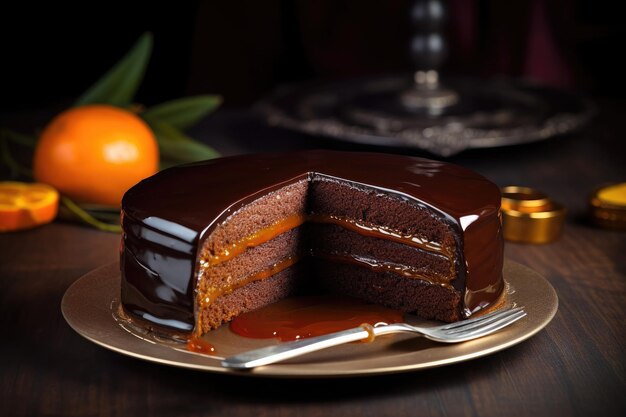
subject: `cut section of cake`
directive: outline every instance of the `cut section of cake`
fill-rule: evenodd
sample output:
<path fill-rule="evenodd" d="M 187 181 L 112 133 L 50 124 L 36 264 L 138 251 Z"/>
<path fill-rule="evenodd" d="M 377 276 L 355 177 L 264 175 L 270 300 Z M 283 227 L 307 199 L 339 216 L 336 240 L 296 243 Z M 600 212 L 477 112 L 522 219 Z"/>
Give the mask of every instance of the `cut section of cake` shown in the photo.
<path fill-rule="evenodd" d="M 455 165 L 419 158 L 385 154 L 320 151 L 308 151 L 282 154 L 254 155 L 225 158 L 168 169 L 136 185 L 125 195 L 122 206 L 124 235 L 121 254 L 122 304 L 127 313 L 155 325 L 202 334 L 246 312 L 312 288 L 347 295 L 433 319 L 451 322 L 462 319 L 496 302 L 502 291 L 503 246 L 500 222 L 500 196 L 498 187 L 478 174 Z"/>

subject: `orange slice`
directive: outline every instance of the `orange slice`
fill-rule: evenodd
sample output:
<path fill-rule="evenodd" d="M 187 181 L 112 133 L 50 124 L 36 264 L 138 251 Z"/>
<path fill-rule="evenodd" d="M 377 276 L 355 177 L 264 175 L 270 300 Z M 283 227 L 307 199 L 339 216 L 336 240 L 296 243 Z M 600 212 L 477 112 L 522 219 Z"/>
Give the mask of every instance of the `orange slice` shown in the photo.
<path fill-rule="evenodd" d="M 59 194 L 55 189 L 47 185 L 38 183 L 34 183 L 12 182 L 6 181 L 0 183 L 0 232 L 12 231 L 29 228 L 39 225 L 51 222 L 56 216 L 58 209 Z"/>

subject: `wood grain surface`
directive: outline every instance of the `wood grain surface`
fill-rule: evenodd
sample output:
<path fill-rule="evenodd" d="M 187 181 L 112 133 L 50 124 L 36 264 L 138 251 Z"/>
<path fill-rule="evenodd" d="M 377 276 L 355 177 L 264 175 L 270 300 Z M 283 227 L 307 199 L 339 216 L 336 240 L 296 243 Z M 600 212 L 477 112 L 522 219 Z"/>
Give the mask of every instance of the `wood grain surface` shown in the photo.
<path fill-rule="evenodd" d="M 547 245 L 506 244 L 506 256 L 539 272 L 554 286 L 561 302 L 556 317 L 545 329 L 527 341 L 502 352 L 460 364 L 417 372 L 376 377 L 320 380 L 249 379 L 184 370 L 140 361 L 106 350 L 80 337 L 65 323 L 60 310 L 61 299 L 68 286 L 86 272 L 118 258 L 119 236 L 65 223 L 56 223 L 28 231 L 0 234 L 0 323 L 3 335 L 0 347 L 0 414 L 8 416 L 199 416 L 203 415 L 230 416 L 504 416 L 626 415 L 626 308 L 626 233 L 595 228 L 586 219 L 586 200 L 593 187 L 606 182 L 626 181 L 625 103 L 601 101 L 600 112 L 590 127 L 574 136 L 518 147 L 467 152 L 451 160 L 483 173 L 499 185 L 524 185 L 538 188 L 566 206 L 569 213 L 562 238 Z M 329 141 L 268 129 L 244 111 L 221 111 L 191 132 L 227 154 L 301 148 L 352 148 Z M 398 148 L 385 151 L 408 152 Z"/>

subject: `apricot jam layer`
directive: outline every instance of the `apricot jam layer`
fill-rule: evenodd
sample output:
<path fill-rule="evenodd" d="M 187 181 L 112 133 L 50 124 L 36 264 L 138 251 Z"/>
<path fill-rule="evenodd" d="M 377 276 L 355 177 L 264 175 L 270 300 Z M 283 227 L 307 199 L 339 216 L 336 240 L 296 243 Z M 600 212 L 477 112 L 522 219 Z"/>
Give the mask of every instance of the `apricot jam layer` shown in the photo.
<path fill-rule="evenodd" d="M 207 267 L 213 266 L 234 258 L 242 253 L 247 249 L 258 246 L 271 240 L 278 236 L 307 222 L 330 224 L 334 224 L 364 236 L 383 239 L 407 245 L 431 252 L 439 253 L 451 259 L 453 254 L 439 243 L 426 240 L 413 234 L 404 233 L 382 226 L 365 223 L 332 215 L 308 214 L 310 215 L 296 214 L 276 222 L 269 226 L 231 244 L 220 252 L 209 256 L 202 260 L 202 266 Z"/>

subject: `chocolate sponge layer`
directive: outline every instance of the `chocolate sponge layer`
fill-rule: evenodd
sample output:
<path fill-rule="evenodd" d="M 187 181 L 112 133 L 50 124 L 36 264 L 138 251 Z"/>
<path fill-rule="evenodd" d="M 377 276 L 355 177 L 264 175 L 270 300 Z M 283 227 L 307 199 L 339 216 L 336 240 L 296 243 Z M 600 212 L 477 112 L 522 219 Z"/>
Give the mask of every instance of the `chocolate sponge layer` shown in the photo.
<path fill-rule="evenodd" d="M 461 303 L 460 292 L 452 288 L 451 282 L 459 285 L 456 270 L 458 248 L 454 230 L 443 215 L 425 206 L 420 206 L 377 190 L 314 174 L 310 181 L 299 181 L 266 194 L 232 214 L 226 221 L 219 225 L 206 240 L 201 253 L 201 260 L 205 261 L 237 242 L 292 216 L 300 216 L 304 222 L 312 214 L 314 220 L 279 235 L 220 264 L 201 267 L 201 279 L 197 288 L 198 293 L 215 296 L 209 305 L 199 310 L 202 333 L 215 328 L 244 312 L 275 302 L 294 292 L 297 286 L 295 282 L 306 280 L 299 265 L 281 271 L 272 276 L 241 286 L 246 279 L 258 272 L 270 269 L 288 259 L 299 259 L 306 255 L 313 256 L 314 273 L 309 275 L 319 288 L 382 304 L 427 318 L 451 321 L 460 319 Z M 341 225 L 323 223 L 331 217 L 394 231 L 397 235 L 414 237 L 423 247 L 417 247 L 390 240 L 363 228 L 347 229 Z M 400 271 L 410 269 L 411 276 L 364 267 L 363 263 L 391 265 Z"/>
<path fill-rule="evenodd" d="M 454 231 L 443 215 L 425 206 L 420 206 L 382 192 L 378 190 L 323 176 L 315 176 L 311 182 L 308 203 L 308 209 L 310 213 L 332 215 L 376 225 L 380 225 L 404 234 L 418 237 L 427 242 L 436 242 L 447 247 L 454 247 L 457 243 L 454 235 Z"/>
<path fill-rule="evenodd" d="M 235 212 L 221 224 L 217 226 L 206 240 L 201 251 L 202 256 L 219 253 L 230 245 L 239 241 L 292 215 L 304 215 L 309 182 L 305 179 L 266 194 Z"/>
<path fill-rule="evenodd" d="M 320 260 L 315 263 L 316 280 L 320 286 L 331 292 L 350 296 L 374 303 L 382 304 L 388 307 L 415 314 L 426 319 L 434 319 L 447 322 L 453 322 L 461 319 L 461 296 L 459 292 L 453 289 L 427 283 L 421 280 L 405 278 L 391 272 L 379 273 L 373 272 L 360 266 L 336 263 Z"/>
<path fill-rule="evenodd" d="M 206 291 L 211 287 L 218 290 L 237 285 L 252 275 L 268 270 L 282 261 L 292 259 L 296 260 L 304 255 L 305 242 L 301 228 L 294 228 L 261 245 L 247 249 L 244 253 L 223 263 L 201 269 L 203 277 L 198 286 L 200 292 Z"/>
<path fill-rule="evenodd" d="M 253 310 L 278 301 L 294 294 L 298 291 L 303 280 L 303 274 L 298 273 L 299 267 L 295 266 L 284 270 L 276 274 L 269 278 L 251 283 L 219 298 L 207 308 L 202 309 L 199 313 L 202 334 L 218 327 L 224 323 L 243 313 Z"/>
<path fill-rule="evenodd" d="M 364 236 L 334 224 L 317 224 L 308 228 L 310 242 L 309 246 L 314 256 L 338 256 L 360 258 L 366 262 L 375 263 L 386 263 L 409 268 L 412 273 L 431 282 L 448 283 L 455 279 L 454 270 L 451 266 L 451 261 L 444 255 L 423 250 L 418 248 L 379 238 Z"/>

